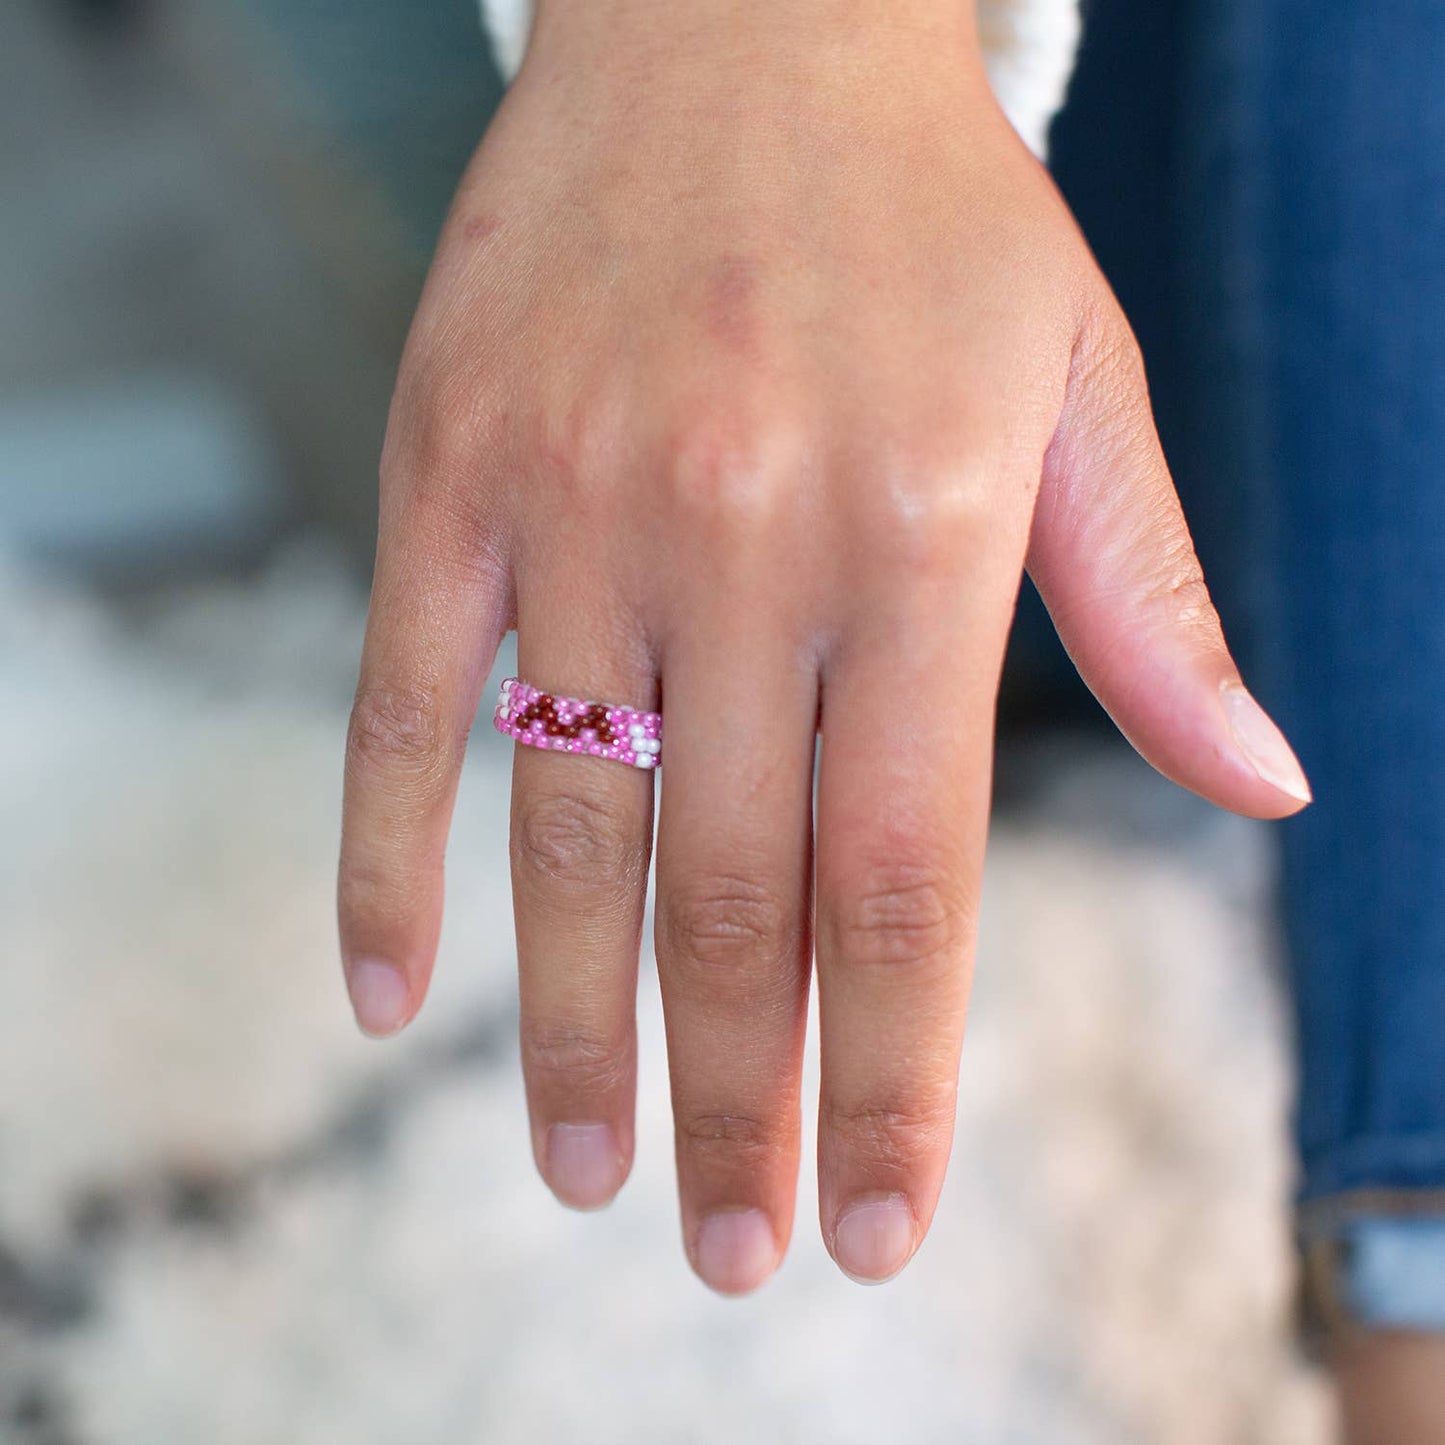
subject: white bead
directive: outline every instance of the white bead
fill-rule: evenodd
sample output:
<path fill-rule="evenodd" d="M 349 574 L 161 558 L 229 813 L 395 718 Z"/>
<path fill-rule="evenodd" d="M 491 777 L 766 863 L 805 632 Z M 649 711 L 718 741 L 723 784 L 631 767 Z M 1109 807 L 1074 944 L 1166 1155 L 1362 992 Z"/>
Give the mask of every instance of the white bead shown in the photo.
<path fill-rule="evenodd" d="M 640 752 L 635 754 L 633 762 L 635 767 L 644 768 L 649 768 L 653 766 L 655 762 L 654 758 L 650 753 Z"/>
<path fill-rule="evenodd" d="M 637 745 L 651 755 L 660 753 L 661 743 L 659 739 L 653 738 L 645 738 Z"/>
<path fill-rule="evenodd" d="M 628 733 L 630 737 L 636 739 L 645 737 L 646 731 L 644 724 L 634 722 L 628 726 Z"/>

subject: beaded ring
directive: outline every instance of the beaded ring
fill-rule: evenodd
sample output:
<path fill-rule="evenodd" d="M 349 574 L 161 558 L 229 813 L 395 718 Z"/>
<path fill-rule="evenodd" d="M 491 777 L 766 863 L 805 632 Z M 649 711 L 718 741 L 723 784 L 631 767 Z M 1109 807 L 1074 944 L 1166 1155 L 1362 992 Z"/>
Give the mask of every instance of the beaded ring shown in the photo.
<path fill-rule="evenodd" d="M 496 730 L 525 745 L 616 760 L 643 769 L 655 769 L 660 763 L 662 714 L 583 699 L 569 698 L 546 693 L 514 677 L 503 680 L 492 720 Z"/>

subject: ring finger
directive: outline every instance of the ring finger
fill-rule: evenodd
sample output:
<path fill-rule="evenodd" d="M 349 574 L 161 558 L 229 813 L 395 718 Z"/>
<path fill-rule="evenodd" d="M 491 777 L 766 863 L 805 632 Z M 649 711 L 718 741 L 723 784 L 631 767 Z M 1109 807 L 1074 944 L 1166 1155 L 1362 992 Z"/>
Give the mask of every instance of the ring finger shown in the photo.
<path fill-rule="evenodd" d="M 818 794 L 817 926 L 822 1080 L 819 1123 L 819 1200 L 822 1231 L 838 1264 L 865 1283 L 889 1278 L 907 1263 L 931 1221 L 952 1141 L 958 1067 L 971 970 L 990 790 L 993 712 L 1002 652 L 1017 581 L 1014 556 L 988 538 L 952 538 L 942 529 L 906 586 L 861 601 L 855 625 L 824 668 L 822 749 Z"/>
<path fill-rule="evenodd" d="M 810 966 L 811 808 L 817 709 L 816 662 L 780 622 L 771 589 L 734 579 L 717 585 L 725 605 L 709 605 L 668 650 L 665 667 L 666 754 L 658 828 L 657 951 L 667 1030 L 683 1228 L 689 1257 L 702 1279 L 721 1293 L 741 1293 L 757 1287 L 774 1271 L 791 1233 L 799 1154 L 801 1065 Z"/>
<path fill-rule="evenodd" d="M 611 759 L 517 745 L 513 771 L 510 850 L 519 969 L 522 1061 L 536 1165 L 554 1193 L 573 1208 L 597 1208 L 612 1199 L 630 1169 L 633 1152 L 636 1042 L 635 999 L 653 821 L 653 780 L 650 772 Z M 553 548 L 518 575 L 518 668 L 521 679 L 550 693 L 649 710 L 655 709 L 656 677 L 640 631 L 615 624 L 624 609 L 606 606 L 607 587 Z"/>

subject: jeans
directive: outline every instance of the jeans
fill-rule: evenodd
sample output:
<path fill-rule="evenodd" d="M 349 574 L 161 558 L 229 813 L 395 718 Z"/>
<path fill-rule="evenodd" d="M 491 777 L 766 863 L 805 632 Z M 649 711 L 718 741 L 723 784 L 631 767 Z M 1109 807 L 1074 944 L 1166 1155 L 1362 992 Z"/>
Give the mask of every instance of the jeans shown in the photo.
<path fill-rule="evenodd" d="M 1296 1120 L 1301 1271 L 1316 1315 L 1355 1323 L 1445 1329 L 1445 481 L 1445 194 L 1445 6 L 1417 0 L 1092 0 L 1079 72 L 1054 137 L 1054 170 L 1141 336 L 1162 435 L 1231 639 L 1256 690 L 1296 744 L 1318 801 L 1278 830 L 1283 853 L 1282 907 L 1301 1066 Z M 410 208 L 420 237 L 435 232 L 445 187 L 417 185 L 396 127 L 426 131 L 426 156 L 464 158 L 497 91 L 469 0 L 455 0 L 426 21 L 392 0 L 249 0 L 249 7 L 278 25 L 338 119 Z M 1064 659 L 1026 598 L 1013 663 L 1064 689 Z M 455 40 L 464 26 L 475 47 L 476 90 Z"/>
<path fill-rule="evenodd" d="M 1280 901 L 1297 1029 L 1298 1232 L 1309 1305 L 1317 1320 L 1445 1330 L 1445 479 L 1445 8 L 1425 0 L 1190 0 L 1162 9 L 1146 0 L 1097 0 L 1072 104 L 1056 130 L 1056 166 L 1084 225 L 1141 332 L 1167 448 L 1209 572 L 1238 615 L 1225 617 L 1259 693 L 1291 738 L 1313 783 L 1317 802 L 1278 829 L 1283 863 Z M 1125 134 L 1123 154 L 1099 146 L 1096 119 L 1107 136 Z"/>

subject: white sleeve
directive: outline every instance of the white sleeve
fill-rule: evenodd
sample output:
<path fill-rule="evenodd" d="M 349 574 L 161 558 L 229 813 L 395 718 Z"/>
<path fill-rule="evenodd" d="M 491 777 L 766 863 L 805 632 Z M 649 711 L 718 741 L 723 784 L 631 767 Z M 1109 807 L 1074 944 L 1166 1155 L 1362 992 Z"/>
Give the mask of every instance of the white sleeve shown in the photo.
<path fill-rule="evenodd" d="M 1073 66 L 1080 33 L 1079 0 L 977 0 L 979 29 L 993 86 L 1001 105 L 1022 137 L 1037 155 L 1045 154 L 1049 122 L 1062 104 Z M 520 66 L 531 26 L 532 0 L 479 0 L 483 16 L 503 78 L 509 81 Z"/>

